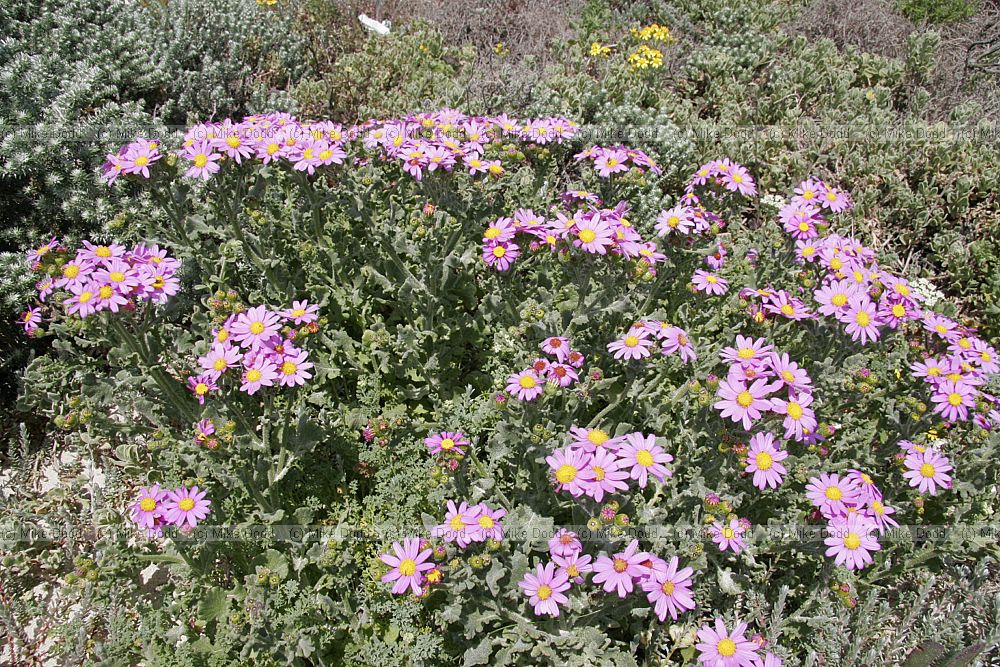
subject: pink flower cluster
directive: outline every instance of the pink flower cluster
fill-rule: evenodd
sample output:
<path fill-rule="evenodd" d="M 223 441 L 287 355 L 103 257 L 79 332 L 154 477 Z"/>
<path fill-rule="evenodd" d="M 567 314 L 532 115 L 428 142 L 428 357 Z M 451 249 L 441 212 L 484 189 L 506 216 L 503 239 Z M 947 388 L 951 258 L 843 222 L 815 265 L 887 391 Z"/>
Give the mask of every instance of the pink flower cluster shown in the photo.
<path fill-rule="evenodd" d="M 205 498 L 206 492 L 195 486 L 190 488 L 180 487 L 170 491 L 154 486 L 140 489 L 136 500 L 131 506 L 131 520 L 140 528 L 144 529 L 150 537 L 159 537 L 164 526 L 173 525 L 185 530 L 192 529 L 209 514 L 211 501 Z"/>
<path fill-rule="evenodd" d="M 882 493 L 868 473 L 852 469 L 842 476 L 834 473 L 824 473 L 810 479 L 806 487 L 806 496 L 827 521 L 826 556 L 835 558 L 835 563 L 853 570 L 860 570 L 873 562 L 872 553 L 881 550 L 876 535 L 898 525 L 891 517 L 895 510 L 884 503 Z"/>
<path fill-rule="evenodd" d="M 301 121 L 286 112 L 248 116 L 238 123 L 228 119 L 214 123 L 200 123 L 189 128 L 176 155 L 183 161 L 186 177 L 207 180 L 220 171 L 222 163 L 227 160 L 240 164 L 255 160 L 263 164 L 282 163 L 311 175 L 323 167 L 343 164 L 348 158 L 349 142 L 360 140 L 364 150 L 377 151 L 381 159 L 399 161 L 403 170 L 417 180 L 434 171 L 451 172 L 458 166 L 472 175 L 484 173 L 499 177 L 505 171 L 499 159 L 485 157 L 489 145 L 498 148 L 512 139 L 538 145 L 563 142 L 579 132 L 578 124 L 562 117 L 520 121 L 503 115 L 494 117 L 471 117 L 449 108 L 438 112 L 413 114 L 400 119 L 385 121 L 370 120 L 347 128 L 331 121 Z M 149 167 L 162 156 L 158 142 L 140 139 L 122 147 L 117 154 L 109 154 L 102 170 L 102 179 L 110 184 L 124 174 L 150 178 Z M 354 163 L 361 164 L 365 158 L 357 158 Z"/>
<path fill-rule="evenodd" d="M 683 362 L 692 363 L 698 359 L 689 336 L 685 330 L 662 321 L 647 320 L 634 323 L 623 337 L 607 345 L 608 351 L 613 354 L 615 359 L 636 360 L 650 357 L 655 345 L 659 346 L 659 352 L 665 357 L 677 352 Z"/>
<path fill-rule="evenodd" d="M 420 597 L 429 591 L 429 584 L 440 582 L 443 575 L 433 562 L 429 562 L 432 556 L 444 558 L 447 552 L 443 544 L 433 547 L 429 541 L 422 538 L 412 537 L 392 544 L 392 553 L 380 554 L 380 560 L 391 568 L 381 579 L 386 583 L 393 583 L 392 592 L 395 596 L 409 592 Z M 461 550 L 476 542 L 502 541 L 504 536 L 502 521 L 507 511 L 501 508 L 494 509 L 484 502 L 471 506 L 465 501 L 457 505 L 450 499 L 447 503 L 448 509 L 443 523 L 432 529 L 432 535 L 448 543 L 455 543 Z"/>
<path fill-rule="evenodd" d="M 626 216 L 630 210 L 627 202 L 620 202 L 612 209 L 587 206 L 574 210 L 558 211 L 554 219 L 547 219 L 534 213 L 531 209 L 520 209 L 511 217 L 501 217 L 488 226 L 483 235 L 483 258 L 485 263 L 499 271 L 507 271 L 521 253 L 522 246 L 514 241 L 517 233 L 529 236 L 528 248 L 534 252 L 544 248 L 566 254 L 572 246 L 586 253 L 602 255 L 613 254 L 628 260 L 637 259 L 652 267 L 652 275 L 655 275 L 655 265 L 666 263 L 666 255 L 660 252 L 655 242 L 643 240 Z"/>
<path fill-rule="evenodd" d="M 562 527 L 548 540 L 550 562 L 537 564 L 534 572 L 528 571 L 519 583 L 536 615 L 560 616 L 560 606 L 569 603 L 565 593 L 574 585 L 584 584 L 586 574 L 593 574 L 593 583 L 600 585 L 606 593 L 615 593 L 622 599 L 638 588 L 644 592 L 661 622 L 669 615 L 676 621 L 679 614 L 695 608 L 691 587 L 693 571 L 691 567 L 679 568 L 679 559 L 675 555 L 668 561 L 652 553 L 639 551 L 639 540 L 633 540 L 620 552 L 610 555 L 601 552 L 596 559 L 584 552 L 578 534 Z"/>
<path fill-rule="evenodd" d="M 730 364 L 727 377 L 720 381 L 717 395 L 720 400 L 713 404 L 722 416 L 742 425 L 748 431 L 768 412 L 783 415 L 784 438 L 804 442 L 814 442 L 822 437 L 816 433 L 817 421 L 815 413 L 810 406 L 813 402 L 812 382 L 807 373 L 785 353 L 779 353 L 762 338 L 754 339 L 737 334 L 735 346 L 723 348 L 719 356 Z M 776 391 L 785 391 L 784 398 L 770 398 Z"/>
<path fill-rule="evenodd" d="M 562 388 L 567 388 L 580 380 L 578 371 L 584 366 L 585 356 L 572 348 L 568 337 L 552 336 L 542 342 L 539 349 L 551 358 L 537 357 L 528 369 L 512 374 L 507 378 L 506 392 L 521 401 L 531 401 L 542 395 L 546 382 Z"/>
<path fill-rule="evenodd" d="M 696 188 L 706 186 L 713 186 L 745 196 L 754 196 L 757 192 L 755 180 L 745 167 L 726 158 L 718 160 L 713 160 L 702 165 L 690 178 L 685 187 L 686 193 L 693 194 Z"/>
<path fill-rule="evenodd" d="M 762 656 L 759 652 L 766 647 L 766 641 L 759 635 L 753 635 L 749 640 L 745 634 L 749 625 L 739 622 L 731 632 L 722 618 L 716 618 L 713 626 L 703 625 L 697 633 L 698 642 L 694 647 L 699 651 L 698 662 L 704 667 L 781 667 L 782 661 L 773 653 L 766 650 Z"/>
<path fill-rule="evenodd" d="M 949 474 L 953 469 L 950 459 L 939 451 L 936 447 L 918 445 L 909 441 L 904 440 L 899 443 L 902 450 L 900 455 L 905 471 L 902 476 L 908 481 L 910 486 L 918 489 L 920 493 L 926 493 L 932 496 L 937 495 L 939 489 L 950 489 L 952 485 L 952 478 Z"/>
<path fill-rule="evenodd" d="M 586 149 L 573 156 L 576 161 L 588 160 L 592 161 L 599 176 L 603 178 L 610 178 L 613 174 L 627 172 L 634 168 L 641 173 L 648 169 L 657 175 L 661 174 L 662 170 L 651 157 L 641 150 L 627 147 L 622 145 L 617 145 L 608 147 L 594 146 Z"/>
<path fill-rule="evenodd" d="M 36 284 L 39 300 L 44 303 L 53 292 L 60 289 L 65 297 L 61 300 L 67 314 L 85 318 L 95 313 L 106 310 L 116 313 L 122 309 L 133 309 L 139 301 L 163 303 L 180 289 L 176 274 L 181 262 L 168 256 L 165 250 L 156 245 L 139 244 L 130 249 L 118 244 L 95 244 L 85 240 L 73 258 L 50 265 L 43 263 L 46 257 L 66 252 L 54 238 L 49 243 L 28 253 L 34 271 L 53 271 Z M 31 307 L 18 319 L 28 334 L 32 333 L 41 322 L 41 307 Z"/>
<path fill-rule="evenodd" d="M 567 492 L 576 497 L 587 496 L 601 503 L 606 494 L 614 494 L 628 489 L 630 480 L 635 481 L 640 488 L 646 488 L 650 475 L 662 483 L 673 474 L 666 466 L 675 459 L 656 443 L 656 436 L 635 432 L 614 438 L 601 429 L 572 426 L 570 431 L 570 444 L 555 451 L 545 459 L 549 466 L 557 490 Z"/>
<path fill-rule="evenodd" d="M 309 371 L 315 366 L 309 360 L 309 352 L 296 347 L 292 338 L 295 330 L 290 330 L 285 338 L 281 334 L 282 324 L 312 324 L 318 320 L 318 307 L 305 301 L 294 301 L 291 308 L 279 312 L 271 311 L 262 305 L 251 308 L 240 314 L 230 316 L 218 330 L 214 331 L 210 349 L 197 360 L 202 372 L 188 378 L 188 387 L 202 405 L 207 395 L 220 390 L 218 382 L 230 368 L 240 368 L 240 390 L 253 396 L 261 387 L 280 386 L 289 387 L 300 386 L 313 376 Z"/>

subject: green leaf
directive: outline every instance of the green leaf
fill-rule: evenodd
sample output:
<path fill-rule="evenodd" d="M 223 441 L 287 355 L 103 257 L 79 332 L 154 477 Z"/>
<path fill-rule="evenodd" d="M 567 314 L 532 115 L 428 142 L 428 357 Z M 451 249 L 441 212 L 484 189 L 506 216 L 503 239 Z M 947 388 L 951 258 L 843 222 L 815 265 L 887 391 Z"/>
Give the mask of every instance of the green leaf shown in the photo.
<path fill-rule="evenodd" d="M 204 621 L 209 622 L 217 619 L 225 615 L 228 609 L 228 597 L 227 592 L 217 587 L 213 587 L 203 594 L 199 606 L 199 617 Z"/>

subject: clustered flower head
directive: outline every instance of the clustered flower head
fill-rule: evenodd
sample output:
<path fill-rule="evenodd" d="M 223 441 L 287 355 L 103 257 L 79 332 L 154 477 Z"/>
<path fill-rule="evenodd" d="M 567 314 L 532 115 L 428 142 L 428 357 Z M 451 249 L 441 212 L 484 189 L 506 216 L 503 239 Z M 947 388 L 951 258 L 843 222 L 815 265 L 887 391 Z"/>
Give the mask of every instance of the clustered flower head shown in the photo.
<path fill-rule="evenodd" d="M 506 272 L 521 255 L 525 243 L 532 252 L 545 249 L 567 254 L 572 247 L 589 254 L 620 256 L 627 260 L 636 260 L 648 268 L 650 275 L 656 275 L 655 266 L 666 262 L 666 256 L 659 251 L 655 242 L 644 241 L 626 217 L 630 207 L 622 201 L 614 209 L 596 208 L 591 192 L 563 192 L 563 202 L 567 210 L 557 212 L 554 218 L 547 219 L 530 209 L 519 209 L 510 217 L 502 217 L 489 224 L 484 232 L 482 251 L 484 263 L 500 272 Z M 578 203 L 585 206 L 573 210 Z"/>
<path fill-rule="evenodd" d="M 206 492 L 195 486 L 189 488 L 184 486 L 171 490 L 161 489 L 158 484 L 147 488 L 140 489 L 137 498 L 131 507 L 131 518 L 135 525 L 145 530 L 150 537 L 160 536 L 164 527 L 171 524 L 186 531 L 195 528 L 199 522 L 205 519 L 210 512 L 211 501 L 206 498 Z"/>
<path fill-rule="evenodd" d="M 810 479 L 806 489 L 806 496 L 827 521 L 826 555 L 835 559 L 836 564 L 844 566 L 851 570 L 860 570 L 873 562 L 872 554 L 881 549 L 876 535 L 898 525 L 890 516 L 895 510 L 884 503 L 882 493 L 870 475 L 859 470 L 850 470 L 846 475 L 823 473 Z"/>
<path fill-rule="evenodd" d="M 667 466 L 675 459 L 656 443 L 656 436 L 635 432 L 614 438 L 600 428 L 584 428 L 573 426 L 570 430 L 570 444 L 555 451 L 545 459 L 549 466 L 553 481 L 557 490 L 566 492 L 575 497 L 587 496 L 600 503 L 606 494 L 614 494 L 628 490 L 630 480 L 635 482 L 639 488 L 645 488 L 651 476 L 663 484 L 673 473 Z"/>
<path fill-rule="evenodd" d="M 580 381 L 579 370 L 583 367 L 585 360 L 584 355 L 571 347 L 569 339 L 563 336 L 549 336 L 540 345 L 540 350 L 550 358 L 539 357 L 535 359 L 530 367 L 522 371 L 510 374 L 507 379 L 506 393 L 522 401 L 532 401 L 544 393 L 545 383 L 550 383 L 560 388 L 566 388 Z"/>
<path fill-rule="evenodd" d="M 675 40 L 668 27 L 655 23 L 637 29 L 633 28 L 630 33 L 636 38 L 643 41 L 654 41 L 664 43 L 671 43 Z"/>
<path fill-rule="evenodd" d="M 663 66 L 663 52 L 657 48 L 653 48 L 645 44 L 640 44 L 636 50 L 630 54 L 628 58 L 630 66 L 632 70 L 638 70 L 657 69 Z"/>
<path fill-rule="evenodd" d="M 330 120 L 302 121 L 287 113 L 276 113 L 248 116 L 237 122 L 227 118 L 219 122 L 197 124 L 188 129 L 176 154 L 188 178 L 207 180 L 220 171 L 226 161 L 240 164 L 251 161 L 282 164 L 311 176 L 322 168 L 346 163 L 352 142 L 359 143 L 362 150 L 375 151 L 380 159 L 398 162 L 404 171 L 417 180 L 436 171 L 467 170 L 469 175 L 484 174 L 499 177 L 506 171 L 500 159 L 504 145 L 513 140 L 539 146 L 563 142 L 579 133 L 578 124 L 563 117 L 519 120 L 505 116 L 471 117 L 449 108 L 433 113 L 412 114 L 403 118 L 384 121 L 369 120 L 346 128 Z M 101 177 L 110 184 L 123 175 L 150 178 L 150 166 L 162 157 L 159 142 L 139 139 L 122 147 L 117 154 L 108 154 Z"/>
<path fill-rule="evenodd" d="M 392 594 L 401 595 L 410 592 L 420 598 L 429 592 L 429 585 L 441 583 L 443 575 L 429 559 L 433 556 L 443 557 L 446 552 L 443 543 L 434 548 L 427 540 L 414 537 L 392 544 L 393 553 L 381 554 L 380 559 L 392 569 L 381 578 L 384 583 L 393 582 Z M 442 523 L 432 529 L 431 534 L 445 543 L 454 543 L 459 549 L 464 550 L 474 543 L 499 544 L 504 538 L 504 528 L 502 520 L 508 512 L 502 508 L 493 508 L 484 502 L 472 506 L 464 501 L 458 504 L 453 500 L 448 500 L 446 514 Z"/>
<path fill-rule="evenodd" d="M 284 337 L 281 333 L 281 324 L 312 324 L 318 320 L 318 308 L 305 301 L 294 301 L 292 308 L 278 312 L 269 310 L 263 305 L 250 308 L 242 313 L 232 315 L 215 331 L 208 352 L 198 359 L 201 373 L 188 378 L 188 386 L 200 404 L 204 404 L 207 395 L 220 390 L 218 383 L 230 369 L 239 369 L 239 389 L 252 396 L 263 387 L 281 386 L 286 387 L 300 386 L 313 377 L 310 371 L 315 365 L 309 361 L 309 352 L 297 347 L 292 339 L 294 330 L 289 330 Z"/>
<path fill-rule="evenodd" d="M 535 570 L 527 572 L 518 585 L 523 591 L 537 616 L 547 615 L 555 617 L 560 616 L 560 606 L 570 602 L 566 594 L 574 585 L 584 585 L 588 574 L 593 575 L 592 583 L 600 586 L 605 593 L 613 593 L 622 599 L 633 593 L 645 595 L 661 622 L 665 622 L 667 615 L 676 621 L 679 614 L 694 609 L 695 604 L 691 587 L 693 572 L 691 567 L 680 568 L 680 561 L 675 555 L 668 561 L 652 553 L 639 550 L 639 541 L 634 539 L 621 551 L 610 555 L 602 551 L 595 560 L 591 555 L 583 553 L 583 546 L 577 534 L 564 528 L 559 528 L 548 542 L 550 561 L 537 564 Z"/>
<path fill-rule="evenodd" d="M 45 304 L 54 292 L 66 315 L 86 318 L 95 313 L 107 310 L 116 313 L 123 309 L 134 309 L 140 301 L 147 301 L 160 304 L 179 291 L 179 280 L 176 274 L 181 264 L 157 245 L 138 244 L 130 249 L 114 243 L 93 243 L 86 240 L 73 256 L 53 238 L 50 242 L 27 253 L 34 272 L 45 274 L 36 284 L 39 301 Z M 31 334 L 40 325 L 42 318 L 42 307 L 30 307 L 19 319 L 26 333 Z"/>
<path fill-rule="evenodd" d="M 636 360 L 650 357 L 655 348 L 664 356 L 668 356 L 676 352 L 684 363 L 693 363 L 698 358 L 689 335 L 685 330 L 663 321 L 653 320 L 635 322 L 621 338 L 607 345 L 608 351 L 613 354 L 615 359 Z"/>
<path fill-rule="evenodd" d="M 573 156 L 576 161 L 589 160 L 593 163 L 600 177 L 607 178 L 616 173 L 624 173 L 634 169 L 643 174 L 647 169 L 657 175 L 661 174 L 662 170 L 651 157 L 641 150 L 622 145 L 606 146 L 598 146 L 594 145 Z"/>

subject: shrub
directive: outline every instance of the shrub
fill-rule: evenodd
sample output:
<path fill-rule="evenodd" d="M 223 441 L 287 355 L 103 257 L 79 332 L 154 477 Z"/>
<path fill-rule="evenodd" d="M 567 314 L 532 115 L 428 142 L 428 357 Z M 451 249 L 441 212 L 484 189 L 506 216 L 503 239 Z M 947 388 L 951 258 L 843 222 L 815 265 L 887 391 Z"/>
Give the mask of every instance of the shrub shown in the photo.
<path fill-rule="evenodd" d="M 139 561 L 167 569 L 164 582 L 133 596 L 146 663 L 242 663 L 685 664 L 732 641 L 745 652 L 774 652 L 791 665 L 859 656 L 882 663 L 931 636 L 950 650 L 989 635 L 972 622 L 877 639 L 851 631 L 889 594 L 921 608 L 930 589 L 913 578 L 920 563 L 951 572 L 980 557 L 990 567 L 989 548 L 974 540 L 929 541 L 891 524 L 926 527 L 987 521 L 995 501 L 996 448 L 995 350 L 968 330 L 929 289 L 879 267 L 875 252 L 836 231 L 852 204 L 848 193 L 825 181 L 807 179 L 760 200 L 752 173 L 728 159 L 697 168 L 671 210 L 641 213 L 620 197 L 662 169 L 655 157 L 627 147 L 568 148 L 580 129 L 567 119 L 474 119 L 446 111 L 344 128 L 328 122 L 306 125 L 280 114 L 189 130 L 185 149 L 132 143 L 104 173 L 130 192 L 141 183 L 167 213 L 156 237 L 171 250 L 96 244 L 38 256 L 37 270 L 60 276 L 75 257 L 87 279 L 48 296 L 40 327 L 56 336 L 58 354 L 31 364 L 25 399 L 72 436 L 103 443 L 116 478 L 102 498 L 109 532 L 91 569 L 132 580 Z M 94 658 L 137 662 L 135 635 L 119 628 L 107 646 L 93 647 Z M 261 526 L 260 539 L 209 540 L 192 525 Z M 595 571 L 565 591 L 574 554 L 583 551 Z M 118 313 L 104 309 L 104 280 L 124 284 Z M 576 533 L 580 546 L 560 539 L 560 526 Z M 152 159 L 147 182 L 135 157 Z"/>

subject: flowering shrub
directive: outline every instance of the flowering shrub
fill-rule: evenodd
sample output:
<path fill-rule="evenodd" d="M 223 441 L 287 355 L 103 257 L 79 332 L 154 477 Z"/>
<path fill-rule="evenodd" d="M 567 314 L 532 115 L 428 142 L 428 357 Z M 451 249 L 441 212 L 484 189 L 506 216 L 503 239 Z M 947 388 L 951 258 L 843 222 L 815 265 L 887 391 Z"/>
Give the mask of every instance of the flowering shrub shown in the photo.
<path fill-rule="evenodd" d="M 190 274 L 175 269 L 170 296 L 144 258 L 168 259 L 158 246 L 89 246 L 76 254 L 87 281 L 157 303 L 135 305 L 128 318 L 77 305 L 90 284 L 70 285 L 66 314 L 50 313 L 65 358 L 109 379 L 81 393 L 108 415 L 88 418 L 86 427 L 124 448 L 131 427 L 139 433 L 138 447 L 116 451 L 122 476 L 118 522 L 132 521 L 146 540 L 113 548 L 169 567 L 171 576 L 149 600 L 149 627 L 192 615 L 201 621 L 147 640 L 159 655 L 183 654 L 181 637 L 226 661 L 375 663 L 435 661 L 471 664 L 554 664 L 571 655 L 582 664 L 800 665 L 827 623 L 815 608 L 854 607 L 860 594 L 900 584 L 915 563 L 977 557 L 984 549 L 974 541 L 921 542 L 892 535 L 893 527 L 986 521 L 991 513 L 998 413 L 996 350 L 971 328 L 934 310 L 906 279 L 883 268 L 871 248 L 834 230 L 852 199 L 835 185 L 807 177 L 780 209 L 762 204 L 751 171 L 728 158 L 707 162 L 661 211 L 632 210 L 622 174 L 657 175 L 657 159 L 627 146 L 576 146 L 577 125 L 565 118 L 470 117 L 449 109 L 350 126 L 273 114 L 196 125 L 175 143 L 138 140 L 109 155 L 103 178 L 114 188 L 145 188 L 168 214 L 157 236 Z M 275 533 L 259 542 L 207 539 L 196 530 L 210 520 L 220 526 L 265 526 Z M 54 251 L 36 255 L 36 268 L 52 277 L 74 262 L 50 264 Z"/>

